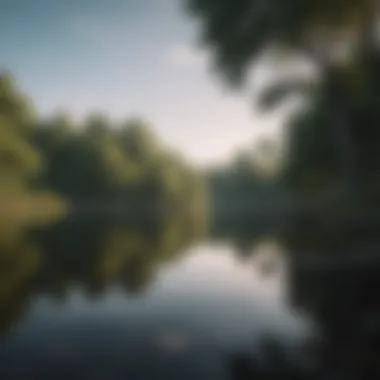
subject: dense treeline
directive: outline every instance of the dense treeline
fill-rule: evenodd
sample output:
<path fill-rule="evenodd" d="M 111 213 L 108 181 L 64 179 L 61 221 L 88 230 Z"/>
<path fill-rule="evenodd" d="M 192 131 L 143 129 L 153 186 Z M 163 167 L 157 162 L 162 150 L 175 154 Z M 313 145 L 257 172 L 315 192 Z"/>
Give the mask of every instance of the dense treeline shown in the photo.
<path fill-rule="evenodd" d="M 271 197 L 274 193 L 279 191 L 280 184 L 275 177 L 265 172 L 252 152 L 248 150 L 242 150 L 232 158 L 231 162 L 225 166 L 211 169 L 208 173 L 208 177 L 210 180 L 214 196 L 226 199 L 230 197 L 236 202 L 237 200 L 242 205 L 249 207 L 249 202 L 255 199 L 260 203 L 268 199 L 273 200 Z M 253 206 L 258 205 L 255 202 Z"/>
<path fill-rule="evenodd" d="M 4 198 L 6 192 L 14 194 L 15 189 L 27 194 L 32 191 L 47 190 L 64 198 L 78 210 L 83 209 L 90 212 L 102 212 L 109 211 L 128 214 L 134 212 L 165 213 L 176 212 L 193 218 L 195 214 L 199 216 L 204 210 L 205 187 L 202 178 L 181 156 L 164 147 L 145 120 L 132 118 L 120 123 L 113 123 L 105 115 L 94 113 L 88 116 L 84 122 L 75 124 L 66 113 L 59 113 L 48 119 L 42 120 L 37 117 L 29 100 L 16 86 L 10 75 L 2 74 L 0 78 L 0 167 L 1 189 Z"/>
<path fill-rule="evenodd" d="M 211 225 L 212 232 L 217 234 L 224 233 L 228 234 L 232 231 L 243 231 L 255 234 L 259 230 L 276 229 L 289 222 L 289 216 L 292 206 L 292 200 L 291 193 L 285 184 L 281 183 L 263 164 L 252 151 L 247 149 L 238 151 L 226 165 L 210 169 L 206 176 L 209 184 Z"/>

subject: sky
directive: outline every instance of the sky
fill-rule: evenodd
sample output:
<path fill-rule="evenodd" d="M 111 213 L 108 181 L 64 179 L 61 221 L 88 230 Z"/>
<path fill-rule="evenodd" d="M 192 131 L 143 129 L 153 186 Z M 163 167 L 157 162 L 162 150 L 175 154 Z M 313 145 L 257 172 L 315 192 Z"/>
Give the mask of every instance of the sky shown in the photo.
<path fill-rule="evenodd" d="M 39 113 L 45 117 L 58 109 L 68 109 L 78 120 L 94 109 L 103 111 L 118 121 L 131 116 L 142 116 L 149 121 L 165 143 L 179 150 L 195 163 L 203 165 L 226 162 L 238 148 L 253 146 L 264 135 L 270 134 L 279 127 L 276 115 L 265 119 L 252 108 L 252 99 L 246 94 L 227 90 L 221 77 L 212 71 L 211 54 L 205 47 L 199 47 L 199 25 L 187 15 L 179 0 L 0 0 L 0 68 L 10 70 L 16 79 L 18 84 L 32 99 Z"/>

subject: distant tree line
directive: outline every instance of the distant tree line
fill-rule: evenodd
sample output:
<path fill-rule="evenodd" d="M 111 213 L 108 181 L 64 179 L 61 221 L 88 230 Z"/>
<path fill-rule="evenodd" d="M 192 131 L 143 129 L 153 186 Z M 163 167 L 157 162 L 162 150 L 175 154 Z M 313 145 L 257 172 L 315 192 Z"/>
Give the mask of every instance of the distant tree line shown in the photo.
<path fill-rule="evenodd" d="M 101 113 L 92 113 L 81 123 L 75 123 L 68 113 L 60 112 L 47 119 L 38 118 L 27 96 L 19 90 L 11 76 L 7 74 L 0 74 L 0 195 L 13 194 L 17 191 L 22 193 L 44 189 L 60 195 L 78 208 L 82 207 L 92 210 L 115 210 L 119 212 L 135 209 L 136 213 L 146 209 L 150 212 L 179 212 L 192 217 L 201 213 L 204 209 L 205 188 L 202 175 L 189 165 L 180 155 L 164 146 L 154 133 L 147 122 L 139 118 L 132 118 L 120 123 L 115 123 Z"/>

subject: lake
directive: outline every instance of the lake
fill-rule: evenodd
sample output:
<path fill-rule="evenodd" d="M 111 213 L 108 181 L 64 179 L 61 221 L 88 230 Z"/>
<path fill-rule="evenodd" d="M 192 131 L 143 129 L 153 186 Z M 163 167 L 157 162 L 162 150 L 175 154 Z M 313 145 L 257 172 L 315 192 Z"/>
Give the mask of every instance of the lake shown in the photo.
<path fill-rule="evenodd" d="M 79 225 L 67 223 L 39 233 L 20 232 L 15 239 L 2 246 L 2 279 L 0 285 L 0 379 L 208 379 L 233 379 L 233 359 L 239 351 L 259 356 L 264 342 L 273 341 L 291 356 L 310 336 L 313 330 L 311 319 L 289 306 L 287 266 L 286 256 L 274 238 L 268 238 L 243 254 L 230 239 L 207 237 L 188 239 L 161 231 L 143 230 L 129 226 Z M 271 271 L 262 270 L 266 260 L 270 260 Z"/>

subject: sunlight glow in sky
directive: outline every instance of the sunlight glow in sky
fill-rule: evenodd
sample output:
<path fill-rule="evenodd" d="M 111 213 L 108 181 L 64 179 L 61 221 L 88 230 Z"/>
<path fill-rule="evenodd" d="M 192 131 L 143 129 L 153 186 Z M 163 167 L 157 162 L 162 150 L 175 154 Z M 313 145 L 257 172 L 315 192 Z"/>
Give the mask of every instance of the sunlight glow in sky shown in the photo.
<path fill-rule="evenodd" d="M 182 151 L 185 155 L 200 164 L 207 164 L 228 159 L 237 148 L 252 145 L 260 135 L 270 133 L 276 128 L 276 116 L 266 121 L 253 112 L 252 101 L 245 94 L 229 93 L 224 89 L 222 80 L 211 71 L 209 53 L 196 47 L 198 29 L 196 23 L 188 18 L 178 0 L 67 0 L 58 2 L 49 0 L 0 0 L 1 9 L 0 18 L 0 68 L 7 68 L 13 73 L 19 84 L 33 99 L 37 108 L 43 116 L 61 108 L 70 110 L 76 118 L 80 118 L 92 109 L 100 109 L 116 119 L 122 119 L 129 116 L 140 115 L 149 120 L 165 142 Z"/>

